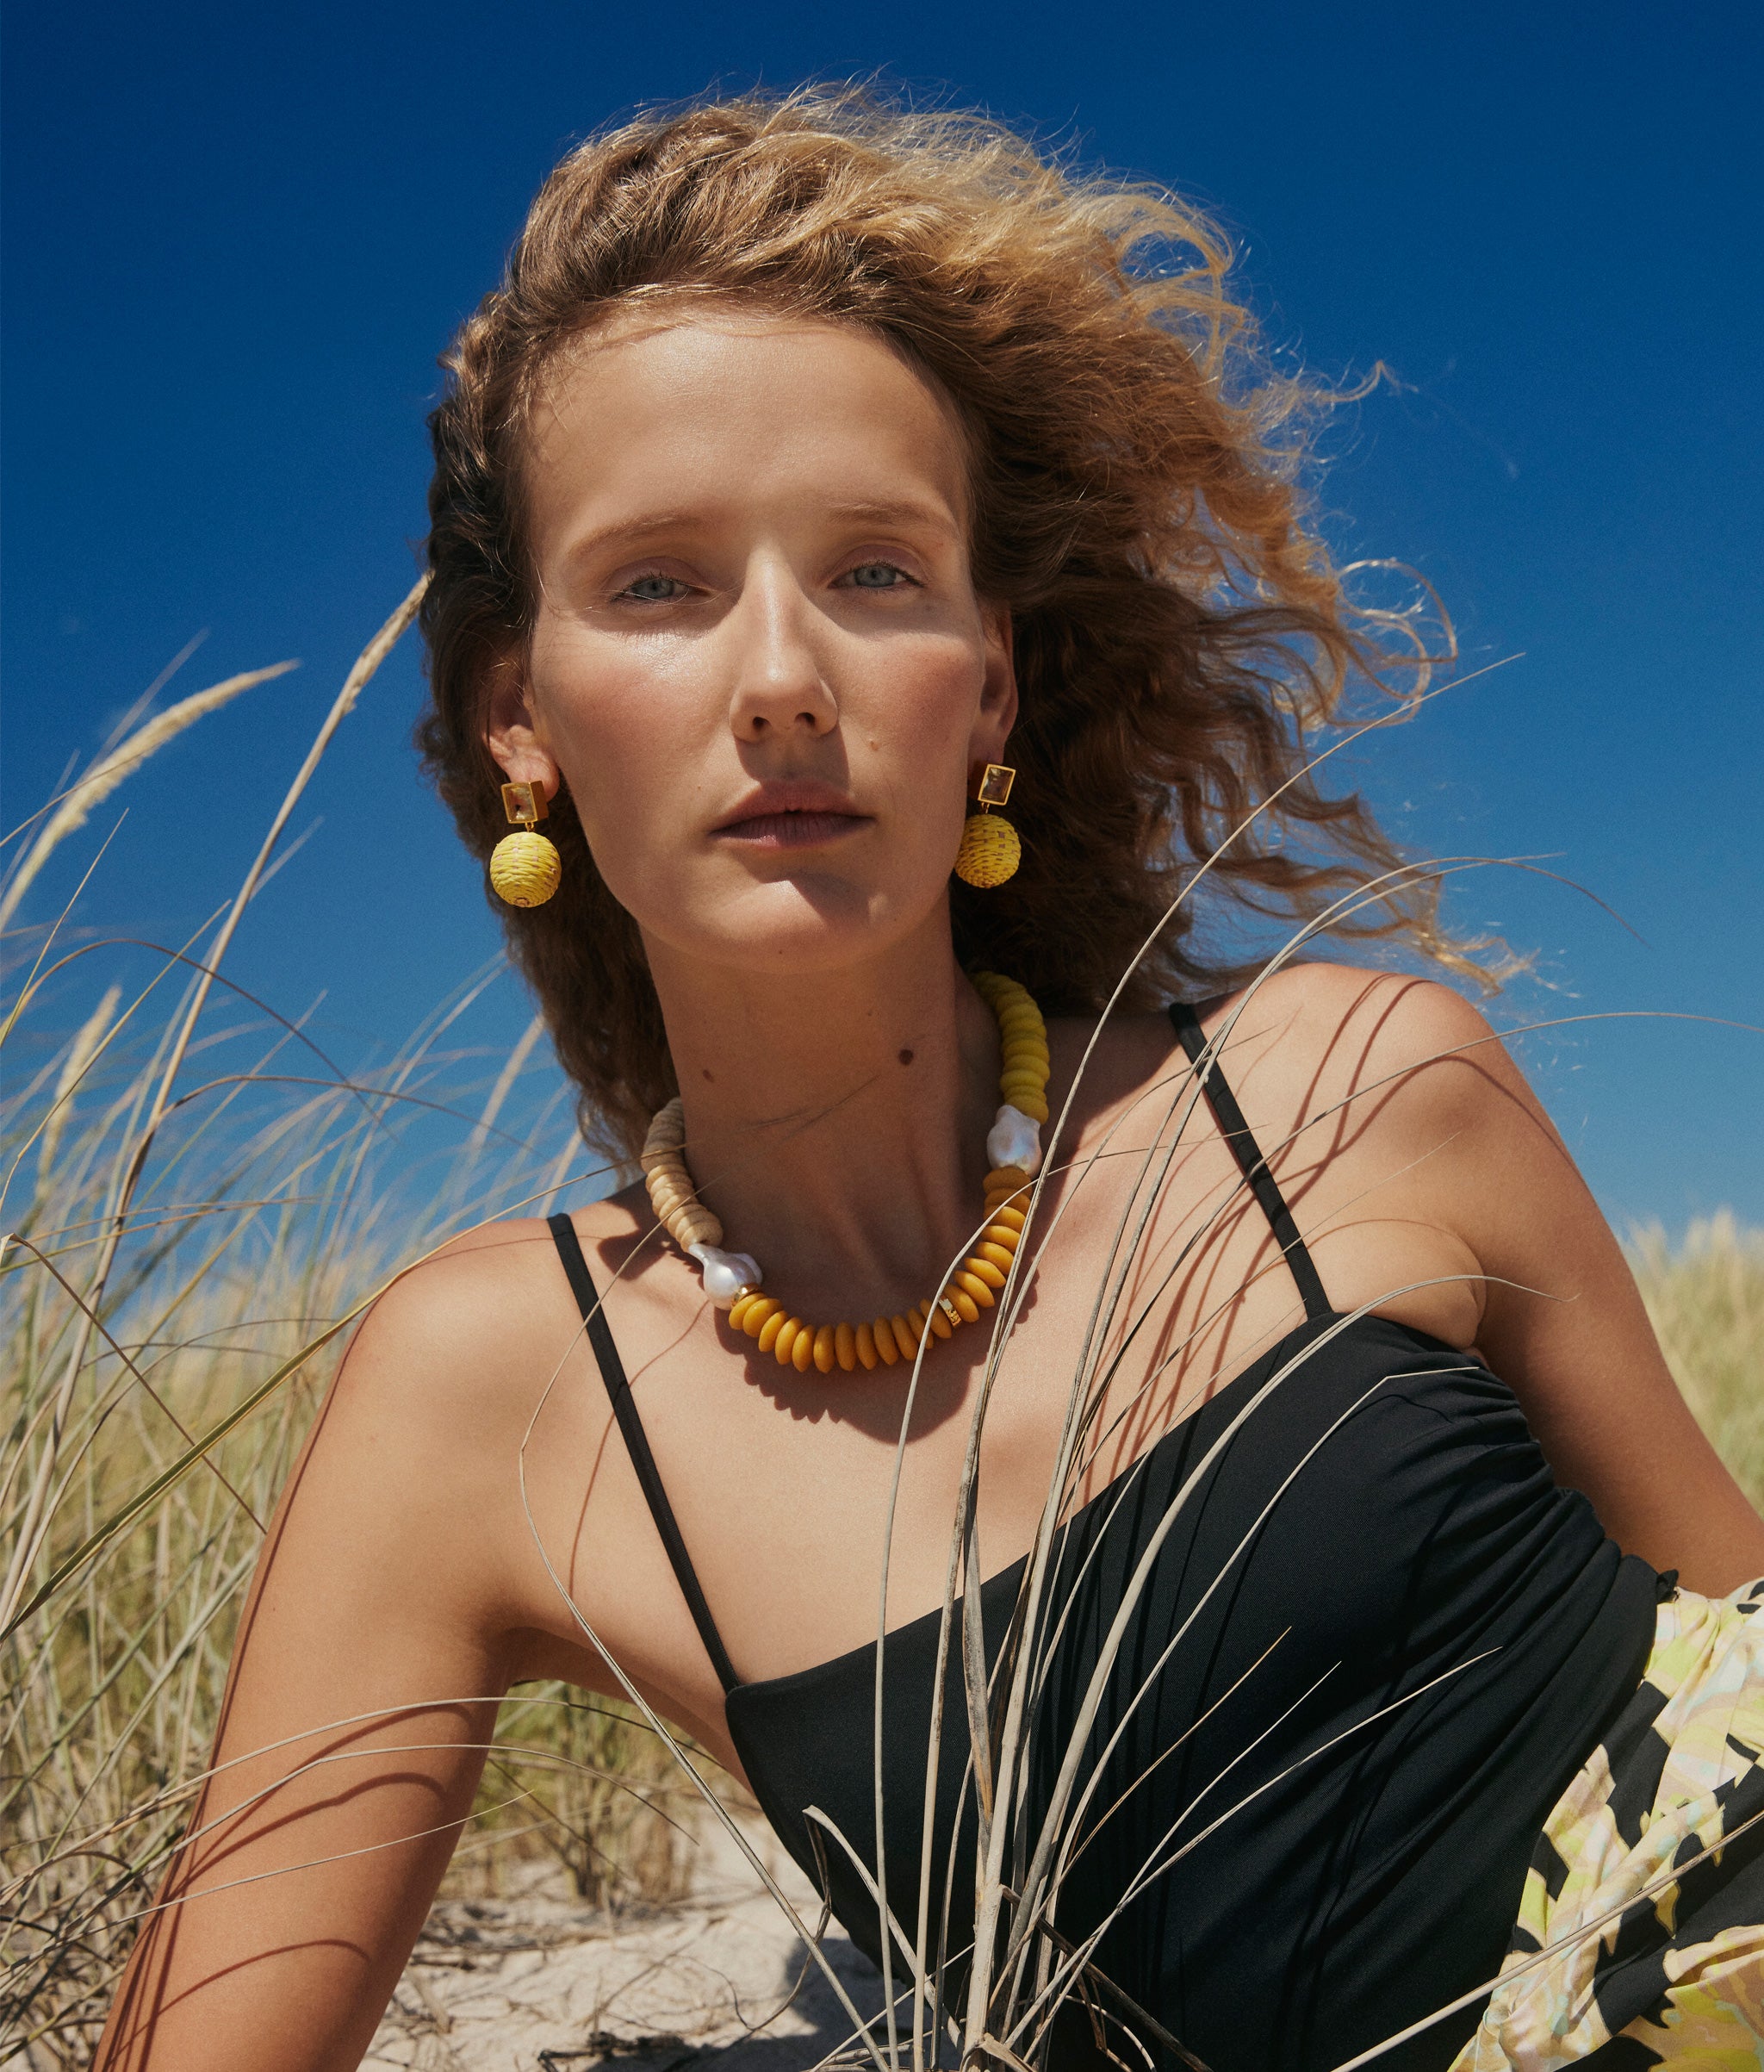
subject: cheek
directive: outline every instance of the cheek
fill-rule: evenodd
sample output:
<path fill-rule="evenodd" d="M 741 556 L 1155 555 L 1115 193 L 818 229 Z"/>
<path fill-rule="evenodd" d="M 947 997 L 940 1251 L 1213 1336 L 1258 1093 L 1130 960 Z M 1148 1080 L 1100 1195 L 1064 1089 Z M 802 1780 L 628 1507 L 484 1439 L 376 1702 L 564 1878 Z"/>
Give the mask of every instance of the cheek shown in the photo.
<path fill-rule="evenodd" d="M 546 745 L 556 759 L 593 846 L 639 840 L 666 808 L 692 798 L 704 785 L 706 754 L 719 730 L 701 694 L 653 655 L 640 663 L 615 644 L 599 644 L 567 625 L 536 632 L 531 662 L 535 699 Z"/>

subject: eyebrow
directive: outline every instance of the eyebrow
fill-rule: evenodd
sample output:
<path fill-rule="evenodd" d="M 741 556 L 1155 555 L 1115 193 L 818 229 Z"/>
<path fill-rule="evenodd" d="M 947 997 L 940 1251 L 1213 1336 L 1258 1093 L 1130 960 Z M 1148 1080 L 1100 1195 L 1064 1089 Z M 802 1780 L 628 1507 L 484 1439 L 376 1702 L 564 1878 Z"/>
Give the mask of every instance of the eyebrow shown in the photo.
<path fill-rule="evenodd" d="M 885 525 L 924 526 L 952 538 L 960 534 L 960 521 L 950 513 L 928 503 L 904 499 L 840 501 L 823 507 L 830 515 Z M 575 562 L 613 543 L 635 545 L 649 538 L 703 523 L 705 514 L 702 509 L 682 508 L 649 513 L 631 522 L 610 524 L 583 534 L 568 550 L 568 559 Z"/>

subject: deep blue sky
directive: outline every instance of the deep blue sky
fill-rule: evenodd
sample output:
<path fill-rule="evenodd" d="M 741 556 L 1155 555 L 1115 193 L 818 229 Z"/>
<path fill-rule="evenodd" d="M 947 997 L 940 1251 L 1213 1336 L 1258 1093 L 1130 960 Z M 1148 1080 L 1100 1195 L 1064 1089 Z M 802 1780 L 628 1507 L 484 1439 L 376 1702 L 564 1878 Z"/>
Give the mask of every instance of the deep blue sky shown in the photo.
<path fill-rule="evenodd" d="M 1671 1009 L 1764 1024 L 1760 880 L 1760 296 L 1756 112 L 1764 36 L 1755 6 L 1315 4 L 711 8 L 562 3 L 103 7 L 12 8 L 4 68 L 5 824 L 28 812 L 195 632 L 208 637 L 167 696 L 289 655 L 304 667 L 189 734 L 116 798 L 132 810 L 90 898 L 89 918 L 136 933 L 181 935 L 234 882 L 353 653 L 413 579 L 437 351 L 494 276 L 532 190 L 567 143 L 637 102 L 730 84 L 874 72 L 929 84 L 1208 201 L 1242 240 L 1251 292 L 1273 340 L 1332 376 L 1386 362 L 1402 379 L 1335 427 L 1327 497 L 1341 551 L 1406 557 L 1440 587 L 1472 661 L 1525 657 L 1441 702 L 1407 735 L 1382 737 L 1355 773 L 1412 845 L 1446 852 L 1547 853 L 1628 918 L 1641 943 L 1568 892 L 1494 874 L 1460 893 L 1455 912 L 1537 952 L 1546 985 L 1519 987 L 1498 1016 Z M 326 990 L 314 1026 L 350 1058 L 391 1045 L 495 947 L 494 925 L 405 745 L 421 693 L 417 655 L 403 650 L 346 726 L 295 824 L 324 824 L 253 909 L 232 969 L 292 1012 Z M 1764 1036 L 1636 1019 L 1528 1041 L 1523 1054 L 1611 1214 L 1680 1220 L 1724 1202 L 1764 1221 Z M 494 1048 L 526 1015 L 505 983 L 477 1025 Z M 39 918 L 91 852 L 73 843 L 42 883 Z"/>

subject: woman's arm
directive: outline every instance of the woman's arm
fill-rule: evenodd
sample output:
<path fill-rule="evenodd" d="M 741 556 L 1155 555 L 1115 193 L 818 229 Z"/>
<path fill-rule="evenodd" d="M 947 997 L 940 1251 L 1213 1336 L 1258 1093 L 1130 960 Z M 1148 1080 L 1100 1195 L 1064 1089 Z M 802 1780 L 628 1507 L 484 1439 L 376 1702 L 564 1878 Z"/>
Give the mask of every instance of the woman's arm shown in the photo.
<path fill-rule="evenodd" d="M 1717 1595 L 1764 1573 L 1764 1523 L 1733 1481 L 1690 1412 L 1667 1366 L 1621 1249 L 1536 1097 L 1481 1014 L 1444 986 L 1355 974 L 1357 992 L 1337 1038 L 1338 1062 L 1366 1092 L 1352 1103 L 1364 1127 L 1397 1126 L 1394 1148 L 1415 1160 L 1408 1183 L 1421 1191 L 1429 1218 L 1464 1243 L 1484 1275 L 1476 1346 L 1516 1393 L 1559 1482 L 1587 1494 L 1613 1540 L 1661 1569 L 1676 1568 L 1687 1587 Z"/>
<path fill-rule="evenodd" d="M 282 1498 L 242 1617 L 210 1781 L 187 1839 L 143 1927 L 96 2058 L 101 2072 L 331 2072 L 356 2065 L 373 2035 L 469 1812 L 511 1665 L 500 1533 L 513 1466 L 504 1388 L 470 1350 L 488 1335 L 447 1300 L 443 1277 L 429 1268 L 394 1291 L 363 1326 Z"/>

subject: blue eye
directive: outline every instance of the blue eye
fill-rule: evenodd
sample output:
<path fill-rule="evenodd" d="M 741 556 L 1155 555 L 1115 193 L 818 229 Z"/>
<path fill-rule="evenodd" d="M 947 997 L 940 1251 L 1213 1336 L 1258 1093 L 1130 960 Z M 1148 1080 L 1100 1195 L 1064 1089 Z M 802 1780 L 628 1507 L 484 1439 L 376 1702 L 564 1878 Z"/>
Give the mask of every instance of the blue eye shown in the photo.
<path fill-rule="evenodd" d="M 675 579 L 661 574 L 651 574 L 637 578 L 625 588 L 622 594 L 644 601 L 671 601 L 681 587 Z"/>
<path fill-rule="evenodd" d="M 849 573 L 854 587 L 879 589 L 897 587 L 906 580 L 902 571 L 893 564 L 884 562 L 874 562 L 860 565 Z"/>

